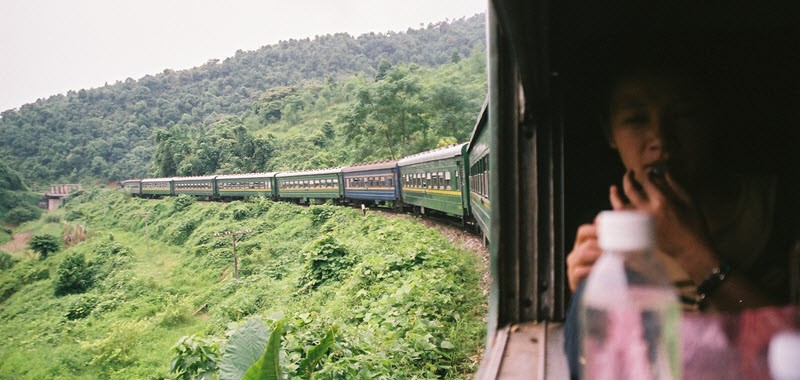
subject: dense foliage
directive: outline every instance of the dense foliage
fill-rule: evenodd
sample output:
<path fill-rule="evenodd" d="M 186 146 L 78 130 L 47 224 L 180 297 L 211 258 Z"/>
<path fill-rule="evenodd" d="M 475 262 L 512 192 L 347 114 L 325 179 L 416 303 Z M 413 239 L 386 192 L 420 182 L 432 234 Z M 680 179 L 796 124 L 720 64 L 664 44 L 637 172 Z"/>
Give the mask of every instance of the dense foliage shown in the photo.
<path fill-rule="evenodd" d="M 56 279 L 54 285 L 54 295 L 59 296 L 69 294 L 77 294 L 85 292 L 93 285 L 94 281 L 92 269 L 86 261 L 83 253 L 80 252 L 71 254 L 59 265 Z"/>
<path fill-rule="evenodd" d="M 268 370 L 320 379 L 364 378 L 387 379 L 414 378 L 463 378 L 474 372 L 485 329 L 486 302 L 480 287 L 479 260 L 474 253 L 453 247 L 447 239 L 412 218 L 390 218 L 373 211 L 364 216 L 357 210 L 326 205 L 302 207 L 259 199 L 227 203 L 195 202 L 183 197 L 152 201 L 131 198 L 121 192 L 92 190 L 76 197 L 67 205 L 68 223 L 86 223 L 90 238 L 44 260 L 24 259 L 0 273 L 0 342 L 0 378 L 183 378 L 212 373 L 227 367 L 225 356 L 235 351 L 231 338 L 253 318 L 272 325 L 281 320 L 283 332 L 273 347 Z M 84 273 L 70 278 L 92 280 L 80 291 L 56 296 L 53 291 L 62 273 L 79 273 L 58 268 L 83 268 Z M 233 275 L 230 240 L 214 234 L 239 230 L 253 230 L 237 244 L 241 270 L 237 280 Z M 247 353 L 248 361 L 233 360 L 240 373 L 256 356 Z M 261 350 L 270 343 L 259 341 Z"/>
<path fill-rule="evenodd" d="M 44 260 L 51 254 L 56 252 L 60 250 L 60 241 L 58 237 L 52 235 L 44 234 L 34 236 L 29 240 L 28 247 L 33 251 L 39 254 L 40 260 Z"/>
<path fill-rule="evenodd" d="M 0 121 L 0 157 L 39 187 L 53 181 L 111 180 L 182 171 L 188 173 L 221 169 L 226 163 L 239 170 L 248 170 L 256 165 L 242 166 L 236 160 L 251 149 L 262 159 L 268 159 L 274 143 L 267 135 L 270 124 L 282 119 L 287 123 L 299 123 L 304 107 L 313 106 L 323 110 L 330 94 L 340 96 L 361 94 L 361 88 L 347 88 L 358 78 L 383 79 L 389 67 L 403 64 L 430 67 L 451 63 L 481 53 L 484 45 L 484 15 L 477 15 L 471 18 L 439 23 L 401 33 L 364 34 L 356 38 L 346 34 L 318 36 L 313 39 L 283 41 L 254 51 L 241 51 L 223 61 L 213 60 L 193 69 L 177 71 L 167 69 L 162 73 L 124 81 L 89 90 L 71 91 L 3 112 Z M 424 86 L 367 90 L 377 99 L 386 94 L 378 91 L 406 91 L 409 101 L 400 106 L 404 112 L 417 112 L 421 100 L 428 96 L 446 99 L 441 101 L 431 98 L 428 106 L 441 105 L 443 112 L 427 116 L 424 122 L 448 129 L 449 111 L 465 112 L 474 118 L 477 106 L 460 108 L 456 94 L 480 104 L 486 89 L 477 94 L 462 93 L 462 88 L 443 80 L 429 86 L 432 91 L 423 97 L 414 93 Z M 204 164 L 215 161 L 214 155 L 233 155 L 216 165 L 198 167 L 194 161 L 171 167 L 168 158 L 153 151 L 156 145 L 171 139 L 183 131 L 206 136 L 207 140 L 196 142 L 201 149 L 222 141 L 223 146 L 205 149 L 196 157 Z M 240 137 L 239 125 L 252 132 L 263 130 L 262 140 L 238 152 L 227 152 L 225 144 Z M 324 120 L 308 121 L 305 137 L 320 132 L 324 137 L 329 131 Z M 383 128 L 381 119 L 373 117 L 357 128 Z M 314 85 L 327 94 L 309 100 Z M 374 100 L 375 111 L 396 107 Z M 327 161 L 347 161 L 361 158 L 334 156 Z M 148 167 L 155 154 L 160 163 L 159 167 Z M 421 143 L 427 146 L 435 132 L 431 132 Z M 417 130 L 422 120 L 407 120 Z M 279 143 L 291 146 L 293 135 Z M 366 112 L 372 112 L 369 104 L 360 104 Z M 472 123 L 459 126 L 468 131 Z M 303 162 L 311 157 L 302 152 Z M 274 163 L 277 168 L 286 162 Z M 338 122 L 331 126 L 339 130 Z"/>
<path fill-rule="evenodd" d="M 14 170 L 8 167 L 4 161 L 0 160 L 0 223 L 8 223 L 14 225 L 20 224 L 26 221 L 37 219 L 41 215 L 41 211 L 37 206 L 40 196 L 29 191 L 20 175 Z M 0 243 L 10 239 L 9 232 L 11 231 L 0 230 Z"/>
<path fill-rule="evenodd" d="M 157 144 L 153 160 L 154 175 L 164 176 L 308 169 L 338 166 L 374 160 L 396 158 L 468 139 L 485 95 L 485 65 L 483 52 L 475 52 L 469 58 L 435 68 L 427 68 L 416 65 L 385 65 L 381 77 L 352 76 L 338 81 L 310 82 L 271 89 L 253 105 L 253 111 L 241 117 L 225 117 L 208 126 L 178 125 L 155 132 Z M 263 129 L 253 132 L 249 131 L 263 125 Z"/>

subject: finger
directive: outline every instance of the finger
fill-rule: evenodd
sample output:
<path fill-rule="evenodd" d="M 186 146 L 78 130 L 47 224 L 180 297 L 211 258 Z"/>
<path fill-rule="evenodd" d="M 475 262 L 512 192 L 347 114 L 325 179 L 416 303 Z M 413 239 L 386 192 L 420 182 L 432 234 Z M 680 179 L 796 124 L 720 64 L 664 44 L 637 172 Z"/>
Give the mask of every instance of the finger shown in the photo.
<path fill-rule="evenodd" d="M 596 227 L 592 224 L 586 224 L 579 226 L 576 236 L 574 247 L 576 248 L 585 241 L 592 239 L 597 239 Z"/>
<path fill-rule="evenodd" d="M 623 189 L 625 194 L 631 202 L 633 206 L 638 209 L 643 209 L 647 207 L 648 203 L 646 198 L 640 191 L 636 189 L 634 183 L 633 172 L 629 171 L 623 178 Z"/>
<path fill-rule="evenodd" d="M 612 209 L 617 211 L 621 210 L 625 208 L 625 203 L 622 199 L 621 195 L 619 194 L 619 190 L 616 185 L 612 185 L 609 190 L 609 196 L 610 202 L 612 206 Z"/>
<path fill-rule="evenodd" d="M 670 197 L 671 194 L 668 194 L 671 192 L 669 188 L 663 188 L 655 183 L 649 177 L 641 181 L 642 188 L 651 206 L 655 206 L 663 200 Z"/>
<path fill-rule="evenodd" d="M 581 244 L 574 250 L 570 254 L 567 259 L 568 263 L 568 266 L 576 266 L 593 265 L 602 253 L 597 240 L 587 240 Z"/>
<path fill-rule="evenodd" d="M 588 267 L 579 267 L 572 270 L 568 277 L 569 277 L 569 283 L 571 291 L 575 291 L 582 280 L 586 278 L 591 272 L 592 267 L 586 266 Z"/>
<path fill-rule="evenodd" d="M 690 203 L 691 199 L 689 195 L 683 187 L 675 181 L 673 177 L 667 172 L 665 175 L 665 179 L 667 184 L 672 191 L 679 200 L 686 204 Z"/>

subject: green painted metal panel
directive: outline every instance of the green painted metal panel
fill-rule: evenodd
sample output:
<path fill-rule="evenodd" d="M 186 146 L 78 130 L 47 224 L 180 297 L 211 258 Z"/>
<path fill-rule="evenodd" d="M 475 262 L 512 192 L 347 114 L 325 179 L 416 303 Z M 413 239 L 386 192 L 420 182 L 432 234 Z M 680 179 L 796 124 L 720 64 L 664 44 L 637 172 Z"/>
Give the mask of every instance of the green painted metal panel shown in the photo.
<path fill-rule="evenodd" d="M 343 191 L 343 186 L 340 173 L 335 173 L 315 174 L 312 173 L 308 174 L 302 174 L 276 177 L 277 196 L 281 198 L 302 198 L 325 199 L 337 199 L 342 197 Z M 321 181 L 315 184 L 314 181 Z"/>

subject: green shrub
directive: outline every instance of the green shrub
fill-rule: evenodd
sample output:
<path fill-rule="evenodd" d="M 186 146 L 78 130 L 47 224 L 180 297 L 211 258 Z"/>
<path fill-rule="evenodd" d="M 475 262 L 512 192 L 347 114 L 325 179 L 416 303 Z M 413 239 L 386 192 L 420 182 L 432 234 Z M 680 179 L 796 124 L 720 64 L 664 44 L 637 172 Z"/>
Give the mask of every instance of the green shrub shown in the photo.
<path fill-rule="evenodd" d="M 4 301 L 10 297 L 20 289 L 24 285 L 48 278 L 49 274 L 48 268 L 40 262 L 33 260 L 25 260 L 13 266 L 7 275 L 0 276 L 0 302 Z"/>
<path fill-rule="evenodd" d="M 197 227 L 199 223 L 195 220 L 190 219 L 188 220 L 184 220 L 177 224 L 170 234 L 170 242 L 177 245 L 183 244 L 190 237 L 192 233 Z"/>
<path fill-rule="evenodd" d="M 181 194 L 174 198 L 172 204 L 172 213 L 178 213 L 183 211 L 189 207 L 195 202 L 195 198 L 191 196 L 185 194 Z"/>
<path fill-rule="evenodd" d="M 71 302 L 64 316 L 69 320 L 75 320 L 84 318 L 90 314 L 95 307 L 97 305 L 98 301 L 96 297 L 92 295 L 83 295 Z"/>
<path fill-rule="evenodd" d="M 84 214 L 81 210 L 73 209 L 68 209 L 64 217 L 65 221 L 72 221 L 84 218 Z"/>
<path fill-rule="evenodd" d="M 7 214 L 6 218 L 9 223 L 16 225 L 18 225 L 24 222 L 37 219 L 41 215 L 41 211 L 37 208 L 17 206 L 10 210 Z"/>
<path fill-rule="evenodd" d="M 336 212 L 337 208 L 334 206 L 326 204 L 327 205 L 317 205 L 309 207 L 308 211 L 310 214 L 313 226 L 319 226 L 323 224 L 331 218 Z"/>
<path fill-rule="evenodd" d="M 62 218 L 58 215 L 52 214 L 48 214 L 45 218 L 45 222 L 50 223 L 60 223 L 61 219 Z"/>
<path fill-rule="evenodd" d="M 341 279 L 343 273 L 354 265 L 354 259 L 349 253 L 346 247 L 342 246 L 332 235 L 327 235 L 315 241 L 314 241 L 306 252 L 303 274 L 300 280 L 300 284 L 301 290 L 315 289 L 321 285 L 329 281 Z"/>
<path fill-rule="evenodd" d="M 59 266 L 57 273 L 57 277 L 54 285 L 55 291 L 55 295 L 59 296 L 67 294 L 75 294 L 84 292 L 90 288 L 94 282 L 94 278 L 91 267 L 87 263 L 83 253 L 76 253 L 67 257 Z"/>
<path fill-rule="evenodd" d="M 126 256 L 130 256 L 131 253 L 129 248 L 121 244 L 115 242 L 109 239 L 109 241 L 103 243 L 98 246 L 94 251 L 98 256 L 103 257 Z"/>
<path fill-rule="evenodd" d="M 0 251 L 0 270 L 4 270 L 12 268 L 15 263 L 15 261 L 13 257 L 8 253 L 4 251 Z"/>
<path fill-rule="evenodd" d="M 173 374 L 175 379 L 183 379 L 187 380 L 198 379 L 211 379 L 217 371 L 220 358 L 220 351 L 218 343 L 210 339 L 205 339 L 192 335 L 183 337 L 173 346 L 172 350 L 175 356 L 170 365 L 170 373 Z"/>
<path fill-rule="evenodd" d="M 114 330 L 109 333 L 106 337 L 92 342 L 81 342 L 81 350 L 91 355 L 92 359 L 88 362 L 92 366 L 97 366 L 107 371 L 128 366 L 135 362 L 134 349 L 140 345 L 143 337 L 150 327 L 146 320 L 134 321 L 128 321 L 124 320 L 115 325 Z"/>
<path fill-rule="evenodd" d="M 232 216 L 234 220 L 239 221 L 246 219 L 250 217 L 250 213 L 248 208 L 244 207 L 239 207 L 241 208 L 237 208 L 233 209 L 233 211 Z"/>
<path fill-rule="evenodd" d="M 43 260 L 47 258 L 51 253 L 54 253 L 60 250 L 60 241 L 58 237 L 51 235 L 34 235 L 30 240 L 28 244 L 29 248 L 40 255 L 40 259 Z"/>
<path fill-rule="evenodd" d="M 26 260 L 13 268 L 15 275 L 17 275 L 23 284 L 29 284 L 37 281 L 44 280 L 49 278 L 49 270 L 46 266 L 42 265 L 36 261 L 30 260 Z"/>

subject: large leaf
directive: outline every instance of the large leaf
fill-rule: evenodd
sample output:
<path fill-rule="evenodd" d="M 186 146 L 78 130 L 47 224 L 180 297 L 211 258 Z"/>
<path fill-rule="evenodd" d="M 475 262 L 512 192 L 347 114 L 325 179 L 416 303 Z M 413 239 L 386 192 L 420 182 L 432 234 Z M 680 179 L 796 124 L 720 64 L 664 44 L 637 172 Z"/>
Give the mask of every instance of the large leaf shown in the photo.
<path fill-rule="evenodd" d="M 283 321 L 278 321 L 275 328 L 271 333 L 266 349 L 261 359 L 248 369 L 242 380 L 277 380 L 281 379 L 281 370 L 279 361 L 281 341 L 283 333 Z"/>
<path fill-rule="evenodd" d="M 308 350 L 307 355 L 299 364 L 298 373 L 306 379 L 312 379 L 313 373 L 320 360 L 325 357 L 328 351 L 334 343 L 337 327 L 334 326 L 328 329 L 324 338 L 320 342 L 320 343 Z"/>
<path fill-rule="evenodd" d="M 268 339 L 270 335 L 267 327 L 257 318 L 251 318 L 243 325 L 232 333 L 224 350 L 222 361 L 220 365 L 220 380 L 238 380 L 242 379 L 246 371 L 257 361 L 264 351 Z"/>

